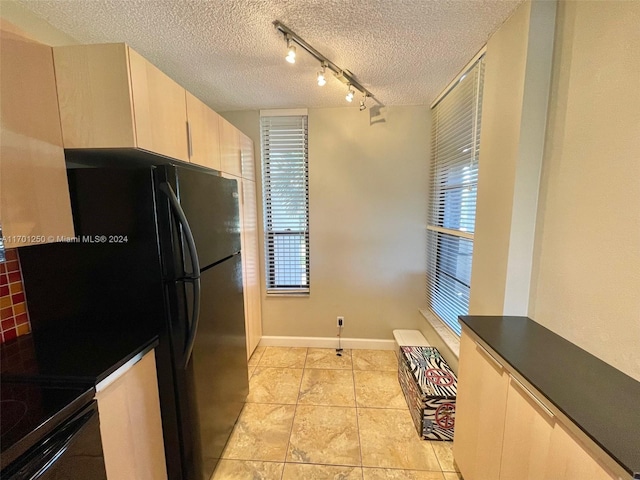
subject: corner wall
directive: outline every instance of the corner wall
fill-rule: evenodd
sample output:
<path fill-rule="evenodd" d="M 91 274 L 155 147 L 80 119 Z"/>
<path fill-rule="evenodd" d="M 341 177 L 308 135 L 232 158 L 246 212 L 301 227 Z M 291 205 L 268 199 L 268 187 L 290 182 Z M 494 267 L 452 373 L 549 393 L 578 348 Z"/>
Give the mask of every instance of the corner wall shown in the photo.
<path fill-rule="evenodd" d="M 352 107 L 309 110 L 309 142 L 311 294 L 307 297 L 287 297 L 265 296 L 263 278 L 263 334 L 269 336 L 335 337 L 336 333 L 336 315 L 345 315 L 344 338 L 392 339 L 393 328 L 416 328 L 421 318 L 417 308 L 424 303 L 425 236 L 428 162 L 430 129 L 430 112 L 426 106 L 411 107 L 388 107 L 383 109 L 384 122 L 370 124 L 369 110 L 363 113 Z M 256 146 L 256 158 L 260 160 L 258 112 L 229 112 L 222 115 L 252 138 Z"/>
<path fill-rule="evenodd" d="M 479 161 L 477 205 L 469 313 L 475 315 L 527 315 L 528 308 L 540 173 L 543 158 L 545 130 L 552 64 L 556 1 L 533 1 L 524 2 L 490 39 L 487 44 Z"/>
<path fill-rule="evenodd" d="M 589 1 L 566 1 L 559 4 L 551 99 L 541 186 L 532 290 L 529 314 L 535 320 L 636 379 L 640 379 L 640 175 L 640 2 L 628 1 L 605 2 Z"/>
<path fill-rule="evenodd" d="M 8 22 L 13 26 L 10 30 L 20 34 L 45 45 L 54 46 L 70 45 L 79 43 L 74 38 L 57 29 L 33 13 L 22 5 L 12 0 L 0 0 L 0 16 L 4 21 Z"/>

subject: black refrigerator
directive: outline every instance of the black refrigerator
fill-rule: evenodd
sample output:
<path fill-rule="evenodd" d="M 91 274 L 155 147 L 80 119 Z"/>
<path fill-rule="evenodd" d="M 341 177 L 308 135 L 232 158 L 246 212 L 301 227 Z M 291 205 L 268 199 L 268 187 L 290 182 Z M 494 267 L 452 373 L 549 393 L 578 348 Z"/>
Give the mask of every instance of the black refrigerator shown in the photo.
<path fill-rule="evenodd" d="M 194 166 L 163 165 L 137 168 L 80 168 L 67 170 L 77 238 L 71 241 L 26 248 L 21 255 L 34 334 L 47 331 L 47 325 L 93 325 L 95 332 L 118 329 L 125 336 L 129 329 L 155 329 L 161 339 L 155 352 L 168 474 L 171 480 L 210 479 L 248 394 L 247 360 L 242 282 L 238 191 L 235 181 L 223 178 L 209 170 Z"/>

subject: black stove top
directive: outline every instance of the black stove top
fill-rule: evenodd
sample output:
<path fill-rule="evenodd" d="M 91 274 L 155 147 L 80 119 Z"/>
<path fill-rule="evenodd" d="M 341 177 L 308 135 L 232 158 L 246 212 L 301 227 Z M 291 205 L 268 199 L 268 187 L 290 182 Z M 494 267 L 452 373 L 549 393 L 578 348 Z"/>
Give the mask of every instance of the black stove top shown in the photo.
<path fill-rule="evenodd" d="M 29 448 L 59 425 L 76 411 L 91 401 L 95 393 L 94 387 L 65 387 L 24 383 L 11 383 L 1 382 L 0 387 L 0 428 L 1 468 L 6 467 Z"/>

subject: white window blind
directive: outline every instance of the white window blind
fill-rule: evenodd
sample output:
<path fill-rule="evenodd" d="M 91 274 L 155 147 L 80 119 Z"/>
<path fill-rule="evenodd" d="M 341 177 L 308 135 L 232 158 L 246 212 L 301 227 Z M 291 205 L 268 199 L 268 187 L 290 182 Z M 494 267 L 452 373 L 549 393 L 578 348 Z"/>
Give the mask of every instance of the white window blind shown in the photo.
<path fill-rule="evenodd" d="M 430 171 L 430 194 L 427 236 L 427 298 L 430 309 L 459 335 L 461 330 L 457 317 L 468 313 L 476 205 L 480 128 L 484 71 L 484 57 L 480 57 L 432 109 L 432 161 Z"/>
<path fill-rule="evenodd" d="M 268 293 L 304 293 L 309 291 L 309 205 L 308 182 L 308 136 L 306 115 L 293 115 L 289 116 L 261 116 L 262 169 L 263 173 L 263 205 L 265 236 L 266 284 Z"/>

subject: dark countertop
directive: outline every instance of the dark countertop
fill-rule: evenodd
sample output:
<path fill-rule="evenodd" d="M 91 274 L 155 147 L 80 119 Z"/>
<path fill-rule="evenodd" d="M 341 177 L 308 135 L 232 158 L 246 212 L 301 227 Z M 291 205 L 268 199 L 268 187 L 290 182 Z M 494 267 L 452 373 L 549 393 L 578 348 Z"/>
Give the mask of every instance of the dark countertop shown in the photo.
<path fill-rule="evenodd" d="M 103 327 L 83 323 L 64 324 L 64 328 L 41 330 L 19 337 L 0 345 L 0 394 L 2 402 L 0 425 L 2 457 L 2 468 L 8 465 L 40 439 L 93 399 L 96 385 L 136 356 L 148 352 L 158 344 L 158 336 L 142 326 L 103 323 Z"/>
<path fill-rule="evenodd" d="M 24 381 L 42 383 L 66 383 L 94 386 L 138 354 L 147 352 L 158 345 L 158 335 L 145 328 L 111 328 L 97 329 L 94 324 L 91 329 L 78 327 L 61 329 L 54 331 L 41 331 L 19 337 L 0 346 L 0 361 L 2 382 L 11 382 Z"/>
<path fill-rule="evenodd" d="M 24 384 L 20 383 L 0 383 L 0 415 L 1 419 L 0 442 L 1 460 L 0 468 L 4 468 L 10 464 L 76 412 L 92 401 L 96 391 L 91 387 L 57 387 L 49 385 Z"/>
<path fill-rule="evenodd" d="M 640 480 L 640 383 L 530 319 L 526 317 L 488 316 L 459 316 L 460 320 L 563 413 L 631 475 Z"/>

